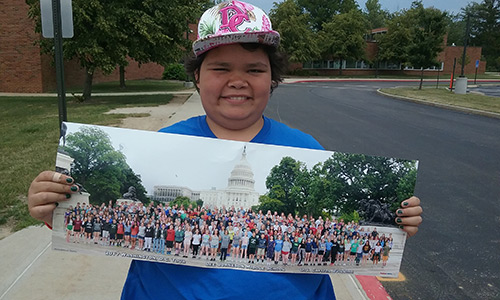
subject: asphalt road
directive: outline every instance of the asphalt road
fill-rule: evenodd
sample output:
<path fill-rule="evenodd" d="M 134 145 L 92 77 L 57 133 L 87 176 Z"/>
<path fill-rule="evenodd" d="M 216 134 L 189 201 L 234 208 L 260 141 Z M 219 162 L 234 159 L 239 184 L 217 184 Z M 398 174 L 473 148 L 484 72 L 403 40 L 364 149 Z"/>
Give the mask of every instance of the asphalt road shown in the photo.
<path fill-rule="evenodd" d="M 500 97 L 500 85 L 481 85 L 477 87 L 471 89 L 471 91 L 474 91 L 479 92 L 485 95 L 495 97 Z"/>
<path fill-rule="evenodd" d="M 424 221 L 418 234 L 408 240 L 404 255 L 401 271 L 406 278 L 405 282 L 382 282 L 392 299 L 500 299 L 500 120 L 393 99 L 377 94 L 375 88 L 399 85 L 401 83 L 361 82 L 325 82 L 311 83 L 284 84 L 275 90 L 266 110 L 266 115 L 313 135 L 328 150 L 420 160 L 415 194 L 421 198 L 424 211 Z"/>

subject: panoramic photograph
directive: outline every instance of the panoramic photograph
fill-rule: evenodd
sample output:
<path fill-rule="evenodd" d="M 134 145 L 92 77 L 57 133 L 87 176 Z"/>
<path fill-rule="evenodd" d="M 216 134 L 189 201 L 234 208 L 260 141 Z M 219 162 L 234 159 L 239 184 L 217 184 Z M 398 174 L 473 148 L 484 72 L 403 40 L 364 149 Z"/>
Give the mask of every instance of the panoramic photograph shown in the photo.
<path fill-rule="evenodd" d="M 151 261 L 211 268 L 225 268 L 272 272 L 354 274 L 393 277 L 398 275 L 407 234 L 397 227 L 395 212 L 402 201 L 412 195 L 416 179 L 418 162 L 409 160 L 239 142 L 72 123 L 64 123 L 57 156 L 56 170 L 74 178 L 80 191 L 55 209 L 53 220 L 53 249 L 87 254 L 124 257 Z"/>

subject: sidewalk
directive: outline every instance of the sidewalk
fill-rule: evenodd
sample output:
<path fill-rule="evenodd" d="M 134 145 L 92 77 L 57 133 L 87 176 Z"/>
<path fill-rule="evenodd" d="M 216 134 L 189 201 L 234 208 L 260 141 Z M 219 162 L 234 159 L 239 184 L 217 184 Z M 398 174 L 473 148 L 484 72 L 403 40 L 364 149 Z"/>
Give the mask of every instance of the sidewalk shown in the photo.
<path fill-rule="evenodd" d="M 130 263 L 130 259 L 122 258 L 91 256 L 51 250 L 51 230 L 45 227 L 30 227 L 13 234 L 0 241 L 0 252 L 3 256 L 0 260 L 0 288 L 0 300 L 15 299 L 49 299 L 53 300 L 64 299 L 119 299 Z M 196 115 L 204 114 L 199 95 L 195 92 L 183 105 L 175 105 L 169 108 L 164 107 L 154 108 L 165 111 L 169 116 L 163 116 L 165 122 L 161 125 L 161 128 Z M 331 275 L 331 277 L 337 299 L 342 300 L 362 300 L 369 299 L 354 275 Z M 156 130 L 160 128 L 152 128 L 149 130 Z"/>

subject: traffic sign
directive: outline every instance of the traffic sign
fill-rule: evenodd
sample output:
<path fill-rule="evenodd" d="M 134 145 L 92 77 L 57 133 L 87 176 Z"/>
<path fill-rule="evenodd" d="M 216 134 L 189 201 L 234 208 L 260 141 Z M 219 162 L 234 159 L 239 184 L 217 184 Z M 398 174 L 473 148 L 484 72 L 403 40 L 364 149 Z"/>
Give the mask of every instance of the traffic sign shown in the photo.
<path fill-rule="evenodd" d="M 475 67 L 478 68 L 480 63 L 480 60 L 476 60 L 476 64 Z"/>
<path fill-rule="evenodd" d="M 43 37 L 48 38 L 54 38 L 53 13 L 53 0 L 40 0 L 42 30 Z M 72 4 L 71 0 L 60 0 L 60 16 L 62 32 L 62 38 L 73 38 L 73 25 Z"/>

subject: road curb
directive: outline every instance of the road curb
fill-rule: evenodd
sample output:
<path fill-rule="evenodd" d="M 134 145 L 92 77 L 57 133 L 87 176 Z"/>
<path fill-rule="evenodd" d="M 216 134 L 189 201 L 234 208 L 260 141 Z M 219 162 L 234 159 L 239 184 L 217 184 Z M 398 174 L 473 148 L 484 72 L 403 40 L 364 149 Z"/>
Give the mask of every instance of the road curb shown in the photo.
<path fill-rule="evenodd" d="M 433 102 L 423 100 L 404 96 L 395 95 L 387 93 L 381 91 L 381 89 L 377 89 L 377 93 L 389 97 L 406 101 L 415 103 L 428 105 L 430 106 L 448 109 L 461 112 L 470 114 L 474 114 L 488 117 L 493 118 L 500 119 L 500 114 L 486 111 L 469 108 Z"/>

